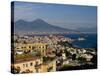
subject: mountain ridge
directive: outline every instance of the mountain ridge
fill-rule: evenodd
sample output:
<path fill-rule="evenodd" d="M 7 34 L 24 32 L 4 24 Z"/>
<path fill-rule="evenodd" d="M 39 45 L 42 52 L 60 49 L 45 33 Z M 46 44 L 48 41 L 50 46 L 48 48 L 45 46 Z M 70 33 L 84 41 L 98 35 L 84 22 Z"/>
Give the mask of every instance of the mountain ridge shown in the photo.
<path fill-rule="evenodd" d="M 65 28 L 50 24 L 47 22 L 41 19 L 36 19 L 32 21 L 19 20 L 14 23 L 14 30 L 15 34 L 17 32 L 21 32 L 28 33 L 26 32 L 33 33 L 31 32 L 36 33 L 45 33 L 43 32 L 48 33 L 71 33 L 69 32 L 74 33 L 80 32 L 78 33 L 83 32 L 84 33 L 93 32 L 91 33 L 96 32 L 97 29 L 95 28 L 81 28 L 83 27 L 76 29 L 78 30 L 74 30 Z"/>
<path fill-rule="evenodd" d="M 16 31 L 23 32 L 27 31 L 30 32 L 56 32 L 60 33 L 63 32 L 67 32 L 72 31 L 72 30 L 60 27 L 52 25 L 48 23 L 41 19 L 37 19 L 35 20 L 30 22 L 28 21 L 23 20 L 19 20 L 14 23 L 14 29 L 16 33 Z"/>

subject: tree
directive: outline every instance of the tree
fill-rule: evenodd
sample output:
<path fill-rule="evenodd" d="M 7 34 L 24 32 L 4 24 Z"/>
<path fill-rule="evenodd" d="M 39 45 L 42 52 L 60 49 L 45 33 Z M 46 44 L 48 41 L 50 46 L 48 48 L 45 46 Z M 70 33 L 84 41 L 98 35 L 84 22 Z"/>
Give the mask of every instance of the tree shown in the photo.
<path fill-rule="evenodd" d="M 75 60 L 76 58 L 76 54 L 73 54 L 72 56 L 72 60 Z"/>
<path fill-rule="evenodd" d="M 65 51 L 66 57 L 70 56 L 72 54 L 66 50 Z"/>
<path fill-rule="evenodd" d="M 86 62 L 86 58 L 80 57 L 79 56 L 78 60 L 80 64 L 82 64 Z"/>

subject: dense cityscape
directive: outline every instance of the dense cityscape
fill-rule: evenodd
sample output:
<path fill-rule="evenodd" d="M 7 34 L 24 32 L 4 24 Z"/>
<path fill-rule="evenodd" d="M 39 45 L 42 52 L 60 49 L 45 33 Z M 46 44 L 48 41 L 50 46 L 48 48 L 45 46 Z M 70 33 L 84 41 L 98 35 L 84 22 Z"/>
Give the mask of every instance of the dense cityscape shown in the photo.
<path fill-rule="evenodd" d="M 42 72 L 52 72 L 57 71 L 72 70 L 83 69 L 96 68 L 96 48 L 81 48 L 73 46 L 72 43 L 76 39 L 72 39 L 68 37 L 65 37 L 61 35 L 35 35 L 31 36 L 27 35 L 22 35 L 14 34 L 12 45 L 12 51 L 11 49 L 12 55 L 12 63 L 11 68 L 12 73 L 30 73 L 35 72 L 33 73 Z M 79 41 L 81 41 L 80 39 Z"/>

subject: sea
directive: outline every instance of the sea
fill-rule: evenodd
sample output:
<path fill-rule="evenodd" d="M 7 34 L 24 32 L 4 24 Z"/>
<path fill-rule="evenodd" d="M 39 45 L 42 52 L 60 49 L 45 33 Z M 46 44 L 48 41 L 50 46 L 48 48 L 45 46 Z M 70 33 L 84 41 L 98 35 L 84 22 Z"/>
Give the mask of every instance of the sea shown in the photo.
<path fill-rule="evenodd" d="M 86 40 L 77 40 L 72 42 L 72 45 L 80 48 L 96 48 L 97 46 L 97 34 L 93 33 L 94 34 L 65 34 L 62 36 L 68 37 L 73 39 L 84 38 Z"/>
<path fill-rule="evenodd" d="M 72 39 L 84 38 L 85 40 L 82 40 L 80 41 L 80 40 L 76 40 L 76 41 L 74 41 L 71 43 L 73 46 L 75 46 L 75 47 L 79 47 L 79 48 L 97 48 L 97 33 L 84 33 L 84 34 L 58 34 L 58 35 L 61 35 L 65 37 L 67 37 Z M 41 34 L 41 35 L 39 35 L 39 36 L 49 36 L 45 34 Z M 30 36 L 33 36 L 33 35 L 30 35 Z M 29 35 L 28 36 L 29 36 Z M 37 36 L 38 36 L 38 35 Z"/>

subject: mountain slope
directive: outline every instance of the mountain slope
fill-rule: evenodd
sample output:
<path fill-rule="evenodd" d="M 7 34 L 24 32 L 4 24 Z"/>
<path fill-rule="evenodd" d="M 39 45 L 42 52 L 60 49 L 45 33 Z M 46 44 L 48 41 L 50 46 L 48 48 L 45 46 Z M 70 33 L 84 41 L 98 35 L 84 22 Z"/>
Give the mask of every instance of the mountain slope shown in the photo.
<path fill-rule="evenodd" d="M 59 32 L 57 33 L 62 32 L 67 32 L 72 31 L 72 30 L 59 27 L 49 24 L 43 20 L 39 19 L 37 19 L 31 22 L 29 22 L 22 20 L 18 20 L 20 21 L 15 22 L 14 28 L 15 32 Z"/>

